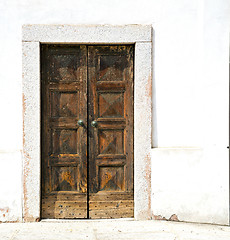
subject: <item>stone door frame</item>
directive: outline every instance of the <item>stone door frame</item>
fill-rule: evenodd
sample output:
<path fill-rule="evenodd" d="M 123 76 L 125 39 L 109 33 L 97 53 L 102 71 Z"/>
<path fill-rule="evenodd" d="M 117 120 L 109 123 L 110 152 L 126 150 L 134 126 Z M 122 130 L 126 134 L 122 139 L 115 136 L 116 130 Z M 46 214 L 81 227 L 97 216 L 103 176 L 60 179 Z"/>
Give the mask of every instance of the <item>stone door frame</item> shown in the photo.
<path fill-rule="evenodd" d="M 134 218 L 137 220 L 151 219 L 151 134 L 152 76 L 152 29 L 151 25 L 123 25 L 125 26 L 106 25 L 35 25 L 23 25 L 22 30 L 22 58 L 23 72 L 22 76 L 23 80 L 23 197 L 23 221 L 40 221 L 41 179 L 41 103 L 40 98 L 41 94 L 40 81 L 40 43 L 52 44 L 135 44 L 134 67 Z"/>

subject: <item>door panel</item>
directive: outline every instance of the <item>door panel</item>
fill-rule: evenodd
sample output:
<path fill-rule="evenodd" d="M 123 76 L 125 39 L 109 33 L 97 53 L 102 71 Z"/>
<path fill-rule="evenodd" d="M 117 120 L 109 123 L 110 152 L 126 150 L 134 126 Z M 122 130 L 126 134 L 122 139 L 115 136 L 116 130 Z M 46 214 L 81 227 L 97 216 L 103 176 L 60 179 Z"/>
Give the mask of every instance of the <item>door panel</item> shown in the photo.
<path fill-rule="evenodd" d="M 87 73 L 86 46 L 67 46 L 43 45 L 41 53 L 42 59 L 42 141 L 42 218 L 87 218 L 87 128 Z M 85 123 L 85 127 L 79 127 L 77 123 L 80 118 Z"/>
<path fill-rule="evenodd" d="M 89 149 L 89 208 L 89 218 L 108 218 L 133 217 L 133 46 L 89 46 L 88 49 L 88 113 Z M 91 126 L 92 121 L 96 121 L 96 126 Z"/>

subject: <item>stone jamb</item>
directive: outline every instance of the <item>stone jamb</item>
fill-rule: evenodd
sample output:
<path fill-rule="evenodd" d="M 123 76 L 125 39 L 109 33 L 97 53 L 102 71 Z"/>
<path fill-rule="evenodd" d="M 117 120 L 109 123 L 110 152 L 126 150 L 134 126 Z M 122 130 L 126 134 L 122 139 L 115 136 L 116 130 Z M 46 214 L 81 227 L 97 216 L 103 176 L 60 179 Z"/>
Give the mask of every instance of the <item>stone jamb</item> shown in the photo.
<path fill-rule="evenodd" d="M 151 219 L 151 117 L 152 71 L 152 27 L 149 25 L 126 25 L 122 26 L 106 25 L 24 25 L 22 30 L 23 86 L 23 221 L 40 221 L 41 166 L 40 143 L 40 63 L 40 43 L 81 44 L 135 44 L 134 71 L 134 216 L 136 220 Z"/>

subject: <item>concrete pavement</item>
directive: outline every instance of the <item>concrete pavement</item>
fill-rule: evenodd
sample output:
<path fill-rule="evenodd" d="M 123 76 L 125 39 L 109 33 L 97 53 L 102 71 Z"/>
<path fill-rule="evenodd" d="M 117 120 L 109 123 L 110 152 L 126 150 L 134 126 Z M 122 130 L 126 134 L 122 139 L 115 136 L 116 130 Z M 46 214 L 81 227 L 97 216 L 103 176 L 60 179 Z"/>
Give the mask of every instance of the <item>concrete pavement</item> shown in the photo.
<path fill-rule="evenodd" d="M 67 240 L 85 240 L 83 239 L 92 240 L 134 240 L 138 239 L 165 240 L 230 240 L 230 227 L 204 224 L 184 223 L 179 222 L 159 221 L 150 220 L 148 221 L 120 220 L 88 220 L 60 221 L 51 220 L 47 221 L 43 221 L 36 223 L 0 223 L 0 240 L 60 240 L 58 239 Z"/>

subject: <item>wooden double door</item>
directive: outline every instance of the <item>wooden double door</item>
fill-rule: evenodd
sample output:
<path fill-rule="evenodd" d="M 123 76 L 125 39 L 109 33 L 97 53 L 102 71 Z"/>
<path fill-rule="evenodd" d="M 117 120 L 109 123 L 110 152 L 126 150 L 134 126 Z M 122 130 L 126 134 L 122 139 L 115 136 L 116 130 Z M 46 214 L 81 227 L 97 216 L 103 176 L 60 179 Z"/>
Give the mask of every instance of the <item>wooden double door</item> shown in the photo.
<path fill-rule="evenodd" d="M 41 218 L 110 218 L 133 217 L 134 207 L 133 190 L 133 110 L 133 63 L 134 45 L 90 45 L 45 45 L 41 46 L 41 88 L 42 143 L 41 156 L 42 169 Z"/>

